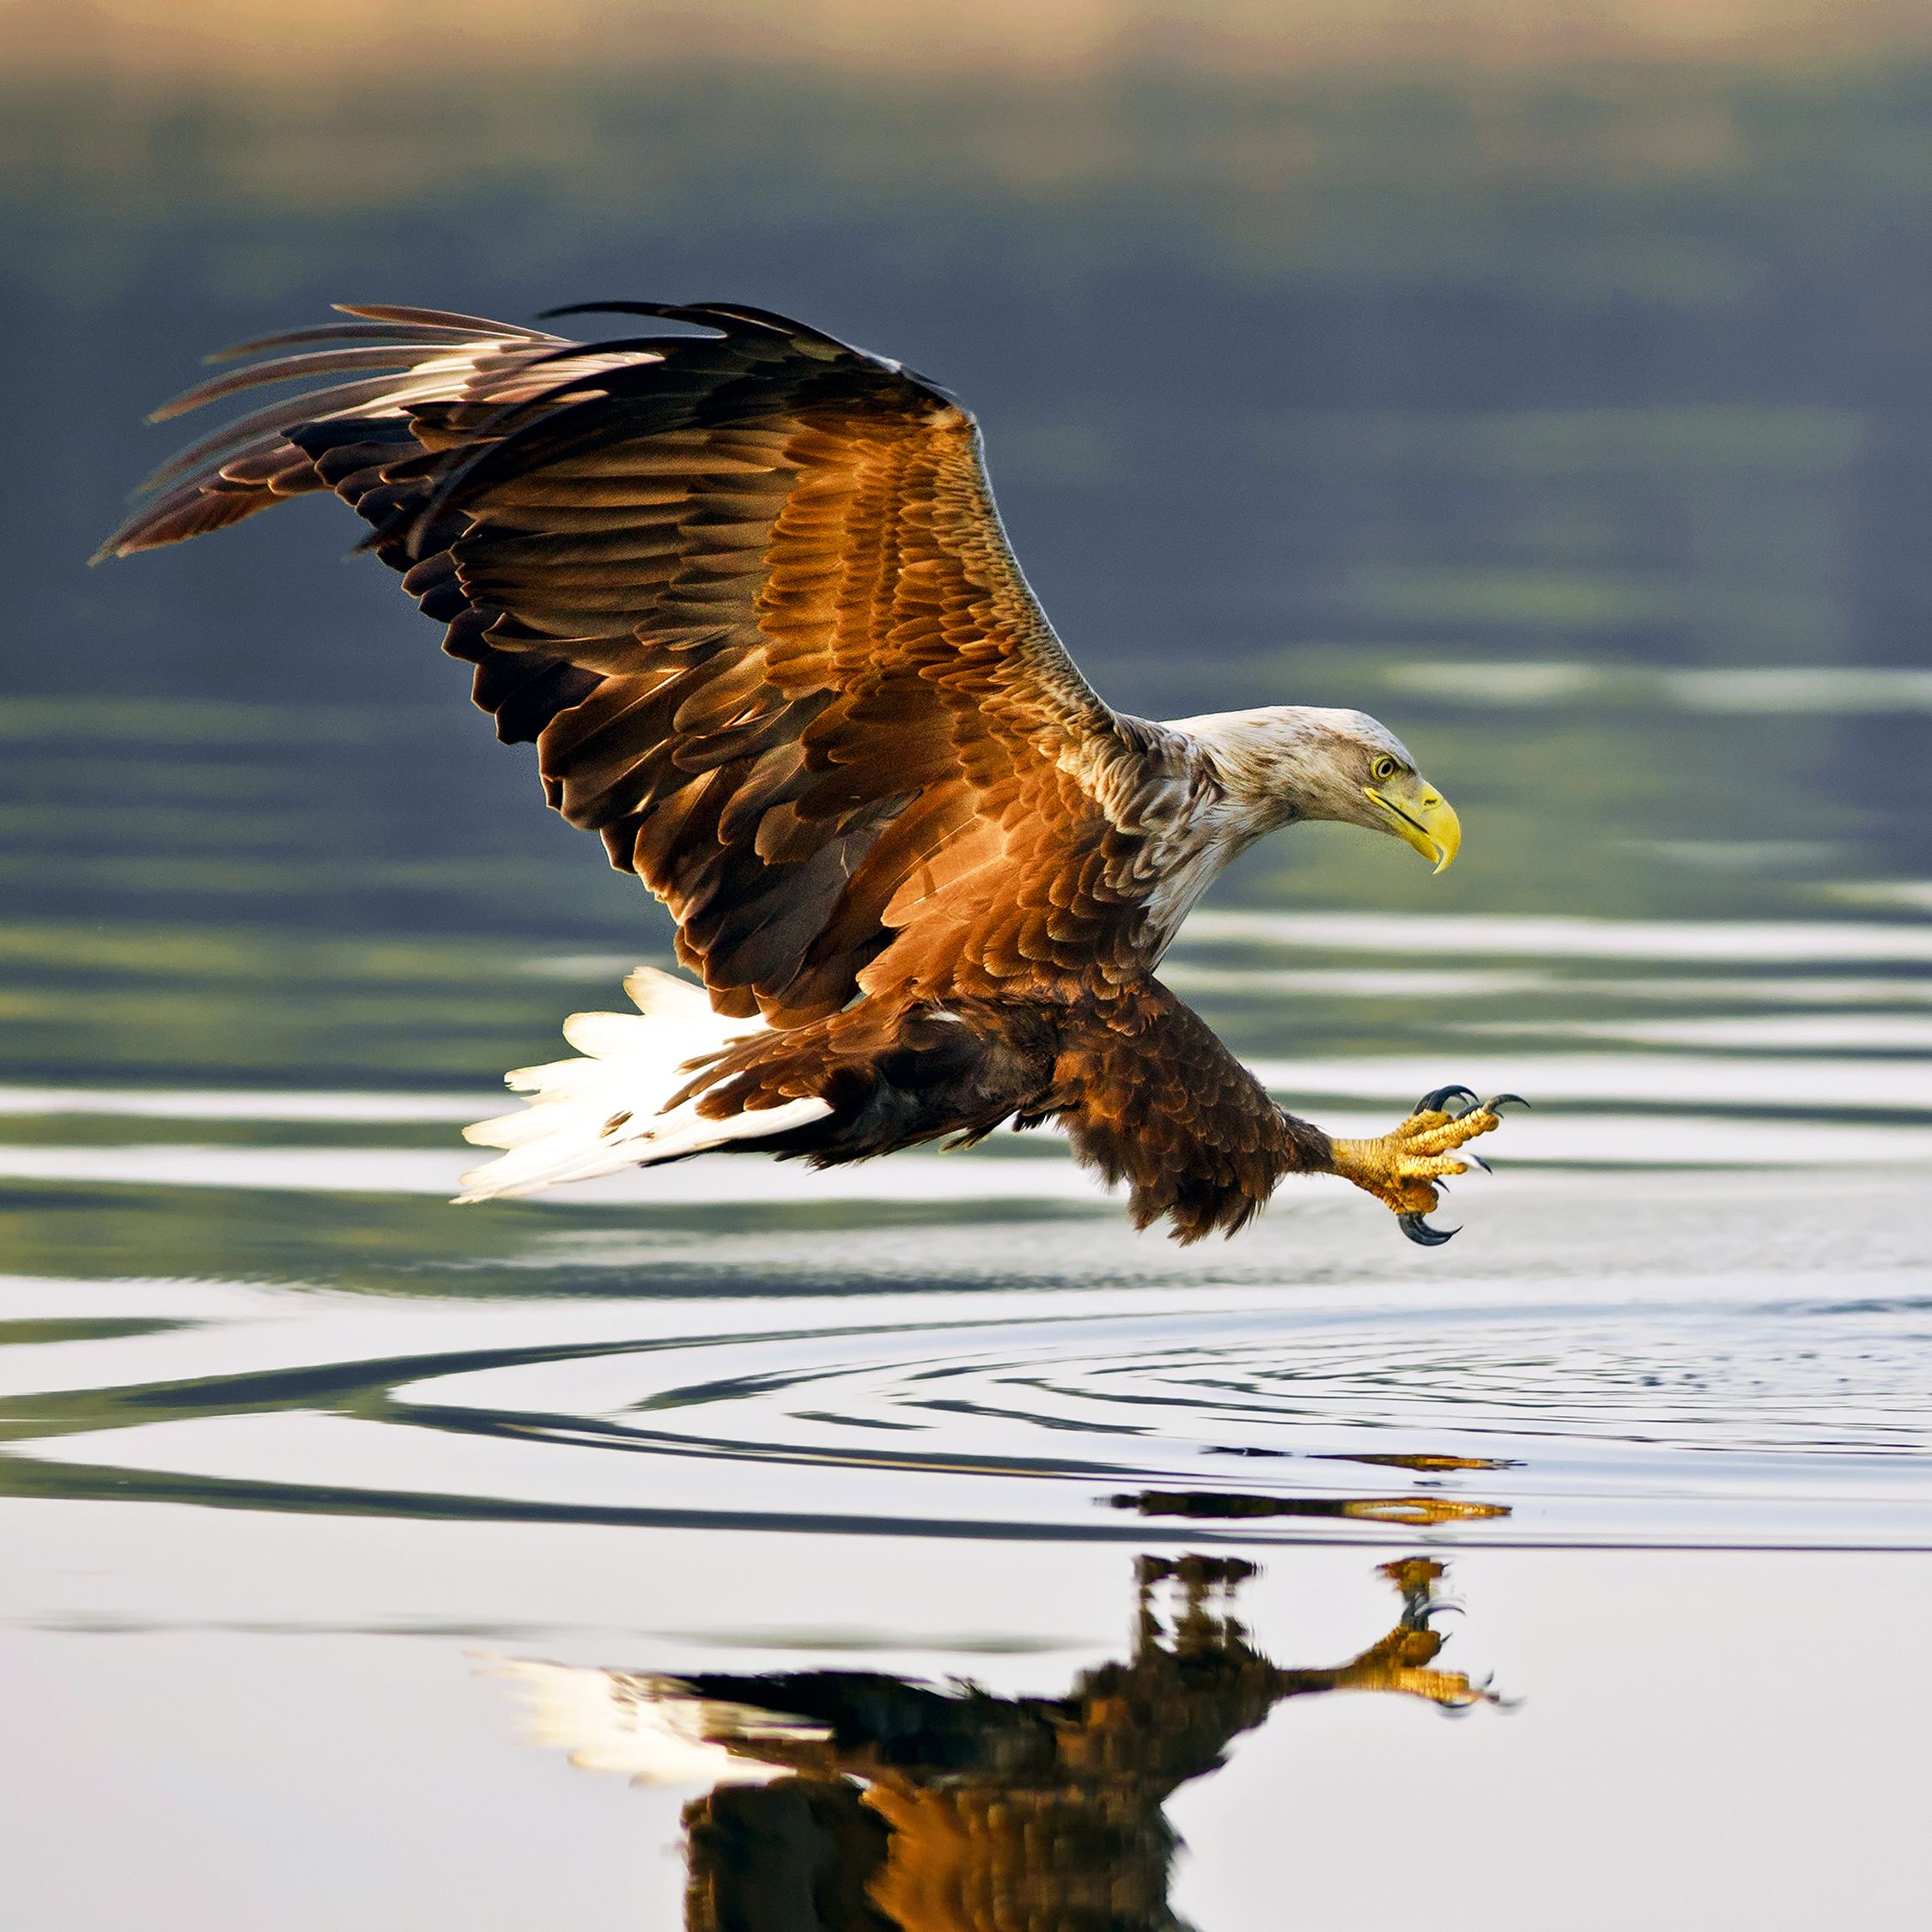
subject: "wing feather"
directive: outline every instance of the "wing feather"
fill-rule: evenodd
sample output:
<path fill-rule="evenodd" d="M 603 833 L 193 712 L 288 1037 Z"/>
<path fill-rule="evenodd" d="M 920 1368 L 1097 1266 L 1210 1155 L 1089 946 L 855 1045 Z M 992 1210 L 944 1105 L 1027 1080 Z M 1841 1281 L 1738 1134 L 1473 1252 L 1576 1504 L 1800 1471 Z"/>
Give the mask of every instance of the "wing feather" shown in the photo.
<path fill-rule="evenodd" d="M 736 305 L 632 304 L 618 311 L 699 331 L 585 343 L 440 311 L 355 304 L 349 321 L 262 337 L 235 353 L 289 352 L 212 377 L 164 408 L 168 416 L 264 385 L 349 377 L 245 414 L 157 471 L 160 491 L 107 545 L 122 555 L 239 519 L 283 495 L 332 487 L 374 526 L 370 541 L 476 671 L 474 692 L 507 738 L 536 738 L 547 798 L 670 905 L 681 957 L 703 975 L 718 1009 L 796 1026 L 889 986 L 930 992 L 1127 980 L 1145 952 L 1136 786 L 1169 777 L 1177 751 L 1159 730 L 1114 714 L 1076 670 L 1025 584 L 999 522 L 972 419 L 945 394 L 896 366 L 779 316 Z"/>

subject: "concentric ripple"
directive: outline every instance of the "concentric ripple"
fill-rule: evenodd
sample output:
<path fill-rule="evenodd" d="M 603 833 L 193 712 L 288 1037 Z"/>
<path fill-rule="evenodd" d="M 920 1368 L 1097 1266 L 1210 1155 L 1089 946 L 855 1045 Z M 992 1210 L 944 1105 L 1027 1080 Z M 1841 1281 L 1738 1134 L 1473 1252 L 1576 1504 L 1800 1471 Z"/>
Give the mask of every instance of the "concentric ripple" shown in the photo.
<path fill-rule="evenodd" d="M 1692 1450 L 1783 1451 L 1813 1455 L 1927 1454 L 1932 1442 L 1925 1393 L 1932 1355 L 1932 1297 L 1889 1303 L 1761 1304 L 1748 1315 L 1729 1307 L 1571 1310 L 1564 1323 L 1479 1308 L 1436 1311 L 1425 1329 L 1406 1316 L 1303 1321 L 1179 1310 L 1124 1323 L 1094 1321 L 961 1327 L 931 1338 L 895 1331 L 838 1337 L 828 1361 L 816 1336 L 798 1334 L 727 1344 L 734 1373 L 657 1388 L 636 1406 L 655 1421 L 675 1415 L 690 1439 L 743 1444 L 751 1437 L 806 1452 L 859 1429 L 940 1436 L 955 1448 L 969 1432 L 998 1441 L 1003 1459 L 1061 1435 L 1128 1440 L 1172 1454 L 1280 1449 L 1285 1438 L 1371 1429 Z"/>
<path fill-rule="evenodd" d="M 1474 1305 L 1310 1310 L 1285 1299 L 1263 1308 L 1161 1313 L 733 1340 L 656 1358 L 547 1372 L 544 1391 L 575 1390 L 577 1419 L 517 1415 L 519 1429 L 709 1461 L 716 1470 L 756 1468 L 765 1495 L 779 1492 L 775 1464 L 863 1486 L 883 1499 L 916 1475 L 922 1512 L 940 1516 L 984 1510 L 993 1484 L 1010 1519 L 1078 1528 L 1097 1500 L 1146 1516 L 1240 1522 L 1243 1534 L 1375 1534 L 1376 1526 L 1428 1527 L 1439 1536 L 1917 1541 L 1932 1530 L 1932 1298 L 1844 1303 L 1807 1295 L 1774 1302 L 1633 1303 L 1538 1310 Z M 416 1392 L 422 1407 L 512 1394 L 502 1378 Z"/>
<path fill-rule="evenodd" d="M 43 1492 L 118 1489 L 281 1509 L 1024 1536 L 1726 1544 L 1932 1547 L 1932 1302 L 1916 1279 L 1848 1301 L 1825 1278 L 1795 1277 L 1778 1292 L 1659 1280 L 1527 1306 L 1507 1292 L 1252 1291 L 1232 1297 L 988 1292 L 786 1304 L 784 1326 L 753 1326 L 774 1304 L 748 1303 L 741 1327 L 720 1327 L 720 1304 L 694 1299 L 622 1312 L 448 1306 L 437 1318 L 349 1301 L 355 1350 L 313 1315 L 288 1328 L 301 1359 L 238 1361 L 233 1372 L 0 1403 L 0 1429 Z M 122 1362 L 210 1340 L 105 1321 L 96 1352 Z M 225 1352 L 272 1354 L 278 1329 L 240 1321 Z"/>

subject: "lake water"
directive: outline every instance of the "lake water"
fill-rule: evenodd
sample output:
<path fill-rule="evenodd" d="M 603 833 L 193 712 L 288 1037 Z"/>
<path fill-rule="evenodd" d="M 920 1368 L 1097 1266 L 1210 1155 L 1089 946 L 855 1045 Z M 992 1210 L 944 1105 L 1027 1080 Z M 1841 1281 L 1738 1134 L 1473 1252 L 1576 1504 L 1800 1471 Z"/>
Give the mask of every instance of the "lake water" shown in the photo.
<path fill-rule="evenodd" d="M 1680 84 L 1741 134 L 1740 198 L 1674 149 L 1684 199 L 1647 217 L 1693 248 L 1631 264 L 1616 184 L 1556 183 L 1571 240 L 1665 348 L 1563 363 L 1585 272 L 1540 292 L 1501 242 L 1478 265 L 1522 300 L 1479 328 L 1467 280 L 1427 251 L 1436 165 L 1496 107 L 1440 82 L 1465 120 L 1406 123 L 1385 166 L 1335 131 L 1394 126 L 1385 97 L 1283 95 L 1281 125 L 1327 143 L 1311 240 L 1252 213 L 1215 244 L 1054 189 L 917 176 L 879 200 L 814 153 L 815 216 L 849 252 L 755 272 L 778 135 L 722 203 L 723 238 L 653 210 L 615 240 L 528 155 L 525 191 L 477 188 L 516 241 L 497 270 L 430 180 L 344 216 L 288 183 L 252 201 L 213 162 L 247 135 L 185 115 L 159 153 L 210 197 L 87 196 L 55 168 L 12 203 L 19 327 L 97 374 L 19 555 L 33 634 L 0 709 L 0 1668 L 8 1922 L 23 1928 L 606 1924 L 781 1932 L 1370 1926 L 1809 1929 L 1914 1913 L 1931 1698 L 1915 1656 L 1932 1540 L 1932 878 L 1919 793 L 1932 743 L 1925 636 L 1923 352 L 1765 308 L 1785 137 L 1896 162 L 1860 175 L 1870 248 L 1932 200 L 1932 118 L 1901 83 L 1817 84 L 1777 115 L 1759 80 Z M 524 755 L 494 748 L 423 626 L 314 504 L 189 552 L 83 578 L 77 565 L 146 450 L 122 419 L 185 380 L 195 351 L 370 292 L 500 307 L 659 286 L 632 257 L 639 234 L 661 243 L 671 277 L 804 310 L 952 378 L 983 410 L 1018 544 L 1089 673 L 1121 702 L 1169 712 L 1284 697 L 1364 704 L 1400 730 L 1463 814 L 1465 853 L 1440 880 L 1392 842 L 1317 829 L 1254 854 L 1189 925 L 1165 972 L 1290 1104 L 1343 1133 L 1372 1132 L 1445 1080 L 1530 1097 L 1437 1217 L 1464 1231 L 1425 1254 L 1339 1183 L 1290 1182 L 1250 1233 L 1190 1250 L 1133 1234 L 1048 1136 L 818 1175 L 722 1158 L 483 1207 L 447 1205 L 502 1069 L 551 1055 L 557 1023 L 669 949 L 663 920 L 539 807 Z M 1288 374 L 1231 395 L 1217 357 L 1134 360 L 1116 302 L 1139 259 L 1149 322 L 1199 307 L 1209 343 L 1293 323 L 1328 387 Z M 987 274 L 965 294 L 916 245 L 937 209 Z M 1352 264 L 1321 239 L 1370 186 L 1391 212 Z M 1124 182 L 1193 113 L 1189 96 L 1116 159 Z M 1480 179 L 1466 193 L 1520 240 L 1529 204 Z M 1461 375 L 1397 351 L 1463 330 Z M 51 402 L 25 384 L 17 407 L 61 448 Z M 1372 367 L 1350 359 L 1364 315 L 1388 331 Z M 419 228 L 450 258 L 403 275 Z M 1017 305 L 1048 260 L 1044 318 Z M 1790 374 L 1820 342 L 1832 380 Z M 1234 179 L 1188 191 L 1237 210 Z"/>

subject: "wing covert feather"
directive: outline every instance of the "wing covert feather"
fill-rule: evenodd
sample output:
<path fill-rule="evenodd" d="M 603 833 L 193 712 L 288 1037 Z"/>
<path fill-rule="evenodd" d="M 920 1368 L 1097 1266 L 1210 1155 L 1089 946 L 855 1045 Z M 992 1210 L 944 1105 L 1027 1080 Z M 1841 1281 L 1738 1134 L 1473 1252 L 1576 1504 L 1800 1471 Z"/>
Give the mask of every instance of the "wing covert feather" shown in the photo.
<path fill-rule="evenodd" d="M 263 339 L 291 355 L 213 377 L 170 412 L 269 383 L 355 372 L 356 379 L 254 410 L 161 472 L 159 492 L 106 546 L 122 555 L 237 520 L 285 495 L 333 488 L 373 525 L 373 546 L 447 630 L 445 649 L 476 665 L 474 692 L 507 739 L 535 739 L 549 802 L 647 882 L 677 919 L 679 957 L 702 975 L 718 1009 L 793 1026 L 839 1010 L 862 991 L 1127 982 L 1142 965 L 1145 829 L 1133 822 L 1137 786 L 1173 780 L 1164 733 L 1113 713 L 1077 671 L 1022 578 L 995 511 L 972 418 L 938 389 L 892 364 L 762 311 L 634 303 L 626 311 L 705 330 L 589 343 L 434 311 L 359 307 L 357 320 Z"/>

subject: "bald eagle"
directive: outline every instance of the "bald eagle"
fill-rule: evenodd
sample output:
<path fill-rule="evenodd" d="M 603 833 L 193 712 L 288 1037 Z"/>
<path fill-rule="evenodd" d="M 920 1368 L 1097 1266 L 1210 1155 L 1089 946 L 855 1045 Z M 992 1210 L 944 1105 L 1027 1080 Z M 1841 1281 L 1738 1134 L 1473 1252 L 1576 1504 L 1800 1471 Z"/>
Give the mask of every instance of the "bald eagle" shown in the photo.
<path fill-rule="evenodd" d="M 1425 1220 L 1463 1143 L 1497 1127 L 1501 1103 L 1445 1086 L 1379 1139 L 1338 1139 L 1287 1113 L 1153 972 L 1192 906 L 1229 860 L 1265 834 L 1306 819 L 1340 821 L 1401 838 L 1441 870 L 1457 853 L 1458 817 L 1400 741 L 1364 713 L 1284 705 L 1156 723 L 1111 709 L 1077 670 L 1026 585 L 994 509 L 974 418 L 933 382 L 799 323 L 742 304 L 628 302 L 550 311 L 641 318 L 646 331 L 592 342 L 428 308 L 352 304 L 334 321 L 241 343 L 213 361 L 261 357 L 202 383 L 155 413 L 160 421 L 265 384 L 309 386 L 224 425 L 163 465 L 100 555 L 124 556 L 222 528 L 289 496 L 333 490 L 372 526 L 366 541 L 445 633 L 505 743 L 535 741 L 547 801 L 670 908 L 678 958 L 703 984 L 642 969 L 626 982 L 638 1013 L 574 1015 L 564 1033 L 580 1056 L 507 1076 L 528 1105 L 466 1133 L 503 1154 L 465 1176 L 463 1200 L 485 1200 L 719 1148 L 841 1163 L 937 1139 L 970 1144 L 1000 1125 L 1062 1124 L 1079 1159 L 1127 1190 L 1137 1227 L 1164 1218 L 1183 1242 L 1243 1226 L 1287 1173 L 1335 1173 L 1375 1194 L 1424 1245 L 1449 1236 Z"/>

